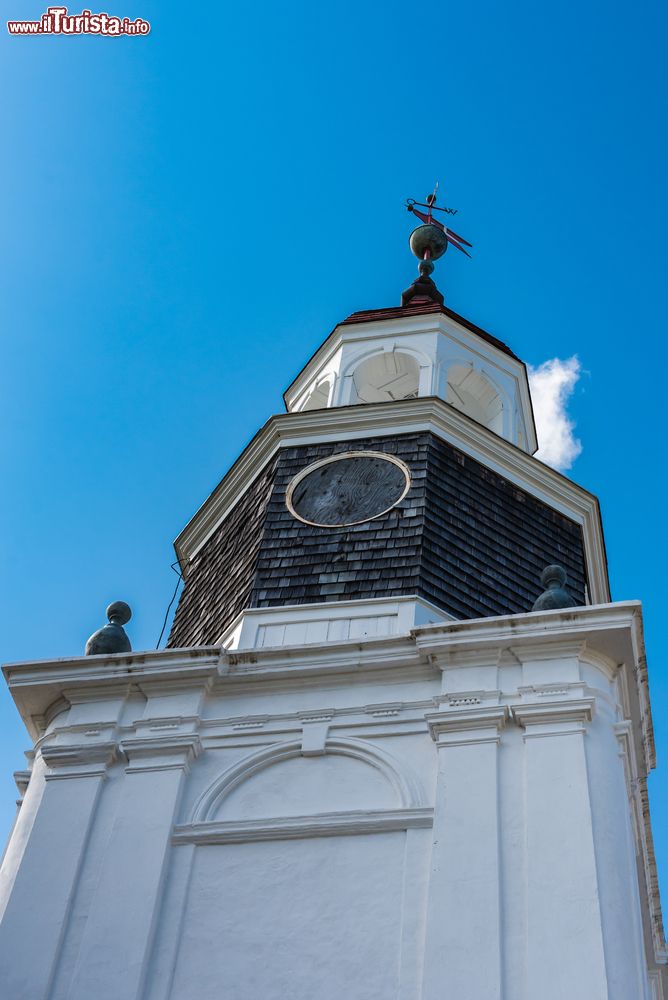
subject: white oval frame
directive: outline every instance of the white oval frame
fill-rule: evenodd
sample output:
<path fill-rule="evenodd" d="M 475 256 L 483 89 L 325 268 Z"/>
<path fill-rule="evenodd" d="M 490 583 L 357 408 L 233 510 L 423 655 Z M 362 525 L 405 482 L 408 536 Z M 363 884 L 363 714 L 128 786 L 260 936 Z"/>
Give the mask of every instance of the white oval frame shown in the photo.
<path fill-rule="evenodd" d="M 409 468 L 403 461 L 393 455 L 375 451 L 350 451 L 330 456 L 313 463 L 297 473 L 288 486 L 286 494 L 286 505 L 292 516 L 303 523 L 316 527 L 337 529 L 338 528 L 349 527 L 376 519 L 385 515 L 404 499 L 411 485 L 411 477 Z M 313 472 L 325 465 L 348 458 L 379 458 L 392 463 L 401 469 L 405 478 L 405 486 L 400 496 L 388 507 L 373 516 L 354 521 L 337 524 L 324 524 L 308 520 L 300 515 L 293 506 L 292 499 L 295 490 L 301 481 Z"/>

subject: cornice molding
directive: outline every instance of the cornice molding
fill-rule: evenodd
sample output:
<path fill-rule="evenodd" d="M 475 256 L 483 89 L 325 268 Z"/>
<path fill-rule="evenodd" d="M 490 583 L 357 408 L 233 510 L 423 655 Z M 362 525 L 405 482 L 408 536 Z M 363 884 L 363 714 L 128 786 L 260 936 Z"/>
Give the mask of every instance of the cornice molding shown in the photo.
<path fill-rule="evenodd" d="M 166 682 L 169 690 L 185 690 L 204 685 L 213 692 L 227 688 L 242 690 L 250 684 L 254 691 L 284 689 L 327 675 L 332 683 L 347 683 L 362 676 L 393 679 L 407 675 L 413 680 L 436 679 L 440 671 L 476 662 L 493 665 L 507 649 L 518 655 L 522 649 L 545 643 L 554 653 L 584 643 L 587 651 L 597 651 L 614 663 L 627 663 L 640 692 L 642 734 L 645 740 L 651 740 L 651 717 L 647 709 L 646 670 L 636 666 L 644 656 L 639 602 L 624 603 L 422 625 L 405 635 L 227 652 L 216 647 L 178 649 L 7 665 L 4 670 L 13 697 L 35 740 L 44 732 L 34 723 L 64 691 L 94 700 L 98 690 L 126 695 L 133 690 L 163 690 Z M 649 746 L 648 767 L 653 765 L 653 749 Z"/>
<path fill-rule="evenodd" d="M 358 405 L 277 415 L 269 419 L 243 452 L 220 483 L 176 539 L 175 549 L 184 573 L 188 571 L 189 563 L 232 509 L 279 448 L 325 441 L 353 440 L 369 436 L 393 436 L 420 431 L 429 431 L 579 524 L 583 528 L 590 595 L 594 604 L 610 601 L 606 556 L 597 498 L 551 468 L 500 437 L 437 397 L 422 397 L 417 399 L 377 404 Z"/>
<path fill-rule="evenodd" d="M 98 693 L 103 700 L 116 697 L 125 698 L 130 690 L 142 688 L 148 691 L 153 682 L 163 685 L 173 682 L 175 689 L 201 684 L 217 676 L 221 657 L 220 647 L 193 647 L 184 649 L 168 649 L 5 664 L 2 669 L 8 686 L 30 735 L 36 740 L 41 737 L 54 713 L 50 711 L 51 706 L 66 707 L 70 699 L 81 701 L 96 700 Z"/>
<path fill-rule="evenodd" d="M 149 680 L 154 677 L 163 684 L 169 681 L 171 673 L 208 674 L 212 668 L 217 668 L 221 653 L 220 647 L 203 646 L 174 649 L 166 649 L 52 659 L 4 664 L 2 670 L 8 685 L 12 689 L 48 683 L 61 685 L 68 699 L 83 695 L 83 684 L 89 692 L 89 685 L 94 685 L 104 699 L 111 698 L 126 689 L 128 682 L 134 683 L 136 679 Z"/>
<path fill-rule="evenodd" d="M 106 741 L 77 744 L 63 745 L 43 744 L 39 751 L 46 766 L 51 770 L 52 774 L 45 774 L 45 780 L 51 780 L 84 777 L 94 777 L 104 775 L 108 766 L 113 762 L 117 755 L 119 745 L 114 741 Z"/>
<path fill-rule="evenodd" d="M 434 671 L 417 649 L 411 636 L 404 635 L 379 638 L 332 641 L 297 646 L 266 647 L 249 650 L 223 651 L 219 683 L 230 684 L 243 683 L 252 677 L 254 686 L 264 678 L 271 680 L 301 681 L 310 676 L 329 673 L 338 675 L 385 674 L 389 677 L 410 670 L 412 677 L 418 678 L 422 674 L 433 675 Z"/>
<path fill-rule="evenodd" d="M 554 637 L 536 638 L 533 642 L 529 639 L 523 640 L 515 646 L 511 647 L 513 652 L 522 664 L 554 660 L 556 655 L 563 659 L 570 660 L 578 660 L 583 657 L 586 647 L 586 641 L 581 637 L 572 637 Z"/>
<path fill-rule="evenodd" d="M 172 840 L 173 844 L 227 844 L 248 842 L 366 834 L 397 831 L 418 828 L 430 828 L 433 822 L 433 811 L 430 807 L 408 809 L 367 811 L 352 811 L 280 818 L 272 818 L 244 821 L 209 822 L 179 825 L 175 829 Z"/>
<path fill-rule="evenodd" d="M 511 709 L 514 721 L 526 730 L 536 726 L 552 726 L 567 723 L 575 723 L 581 726 L 592 721 L 595 708 L 595 698 L 573 698 L 513 705 Z"/>
<path fill-rule="evenodd" d="M 191 761 L 198 757 L 202 750 L 202 744 L 199 735 L 195 733 L 172 733 L 168 735 L 158 735 L 150 737 L 131 737 L 123 738 L 119 747 L 128 760 L 127 773 L 164 770 L 186 770 Z"/>
<path fill-rule="evenodd" d="M 500 733 L 509 719 L 509 708 L 504 705 L 478 705 L 473 707 L 463 707 L 426 713 L 425 718 L 429 727 L 430 735 L 439 747 L 469 745 L 492 742 L 499 743 Z"/>
<path fill-rule="evenodd" d="M 14 772 L 13 776 L 19 796 L 16 801 L 17 807 L 20 807 L 22 803 L 29 784 L 32 773 L 28 768 L 24 770 L 18 770 Z"/>
<path fill-rule="evenodd" d="M 460 652 L 470 652 L 484 662 L 483 646 L 490 649 L 512 649 L 515 653 L 525 647 L 539 650 L 543 644 L 550 648 L 552 657 L 561 647 L 571 653 L 575 644 L 581 648 L 594 634 L 611 635 L 624 633 L 630 641 L 637 616 L 642 609 L 639 601 L 628 601 L 609 604 L 583 606 L 564 609 L 422 625 L 411 630 L 418 649 L 440 667 L 440 658 L 450 653 L 459 656 Z"/>

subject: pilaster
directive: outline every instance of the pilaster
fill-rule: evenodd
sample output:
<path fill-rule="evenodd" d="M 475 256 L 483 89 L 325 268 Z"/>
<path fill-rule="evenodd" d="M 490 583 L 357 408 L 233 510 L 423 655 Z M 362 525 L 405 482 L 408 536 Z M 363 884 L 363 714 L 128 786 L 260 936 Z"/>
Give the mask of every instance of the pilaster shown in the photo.
<path fill-rule="evenodd" d="M 498 749 L 500 733 L 508 718 L 508 709 L 499 705 L 480 706 L 445 709 L 427 714 L 426 718 L 438 751 L 438 773 L 435 803 L 431 867 L 427 908 L 427 930 L 424 965 L 423 1000 L 440 1000 L 444 996 L 465 997 L 469 1000 L 501 1000 L 500 879 L 498 807 Z"/>
<path fill-rule="evenodd" d="M 122 741 L 121 749 L 128 761 L 118 814 L 106 854 L 102 860 L 100 881 L 89 913 L 69 996 L 73 1000 L 137 1000 L 141 995 L 161 897 L 166 859 L 184 775 L 201 749 L 199 738 L 195 733 L 178 732 L 151 738 L 128 738 Z M 117 977 L 100 976 L 110 955 L 122 956 L 122 974 Z"/>
<path fill-rule="evenodd" d="M 600 909 L 596 857 L 584 740 L 586 728 L 594 713 L 594 698 L 538 699 L 534 690 L 529 695 L 533 700 L 512 707 L 513 719 L 524 729 L 525 759 L 527 940 L 526 959 L 526 997 L 540 996 L 544 1000 L 608 1000 L 609 996 Z"/>
<path fill-rule="evenodd" d="M 106 741 L 66 746 L 44 744 L 37 756 L 30 784 L 29 796 L 40 797 L 38 808 L 33 812 L 28 801 L 23 806 L 13 833 L 11 848 L 4 859 L 3 874 L 11 883 L 0 929 L 0 981 L 7 996 L 15 1000 L 46 1000 L 54 973 L 100 792 L 107 768 L 116 755 L 116 743 Z M 13 856 L 21 845 L 23 850 L 19 858 Z"/>

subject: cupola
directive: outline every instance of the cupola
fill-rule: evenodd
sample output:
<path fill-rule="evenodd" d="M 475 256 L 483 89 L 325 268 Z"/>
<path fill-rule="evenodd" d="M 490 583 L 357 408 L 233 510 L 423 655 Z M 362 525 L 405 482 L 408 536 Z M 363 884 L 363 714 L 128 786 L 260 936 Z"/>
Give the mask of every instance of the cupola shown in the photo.
<path fill-rule="evenodd" d="M 433 396 L 439 398 L 529 454 L 536 452 L 537 444 L 526 366 L 503 342 L 439 303 L 428 302 L 399 307 L 356 312 L 337 326 L 287 389 L 284 398 L 288 412 L 387 402 Z"/>
<path fill-rule="evenodd" d="M 610 599 L 596 500 L 533 457 L 537 444 L 526 367 L 506 344 L 447 307 L 431 276 L 434 262 L 450 245 L 464 252 L 468 243 L 432 218 L 436 205 L 432 199 L 424 216 L 412 202 L 408 208 L 424 222 L 410 236 L 410 247 L 419 259 L 419 275 L 395 306 L 355 312 L 335 327 L 283 395 L 287 412 L 269 419 L 175 542 L 185 582 L 169 640 L 169 646 L 223 645 L 229 649 L 401 633 L 428 621 L 459 620 L 528 612 L 541 595 L 540 575 L 546 566 L 563 566 L 575 606 Z"/>

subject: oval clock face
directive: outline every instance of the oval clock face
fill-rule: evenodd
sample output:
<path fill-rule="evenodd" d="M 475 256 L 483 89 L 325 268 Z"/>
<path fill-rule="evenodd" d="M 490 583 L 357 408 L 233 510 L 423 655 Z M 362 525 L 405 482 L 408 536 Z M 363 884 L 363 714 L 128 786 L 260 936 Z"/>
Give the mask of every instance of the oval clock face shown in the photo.
<path fill-rule="evenodd" d="M 406 465 L 392 456 L 374 452 L 353 452 L 334 456 L 309 466 L 295 477 L 288 488 L 286 503 L 293 515 L 308 524 L 323 527 L 341 527 L 360 523 L 381 516 L 403 499 L 410 485 L 410 474 Z"/>

